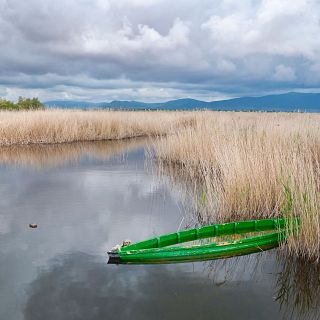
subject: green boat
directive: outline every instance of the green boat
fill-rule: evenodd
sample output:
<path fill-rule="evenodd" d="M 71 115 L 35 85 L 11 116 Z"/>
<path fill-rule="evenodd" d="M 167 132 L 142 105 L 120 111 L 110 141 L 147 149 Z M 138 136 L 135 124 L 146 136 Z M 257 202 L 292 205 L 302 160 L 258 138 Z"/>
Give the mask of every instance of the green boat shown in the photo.
<path fill-rule="evenodd" d="M 108 252 L 109 258 L 108 263 L 125 264 L 148 264 L 171 263 L 201 261 L 218 259 L 244 255 L 268 250 L 276 247 L 285 240 L 288 227 L 285 219 L 278 218 L 276 219 L 270 219 L 256 220 L 218 224 L 167 234 L 140 242 L 127 245 L 127 242 L 113 250 Z"/>

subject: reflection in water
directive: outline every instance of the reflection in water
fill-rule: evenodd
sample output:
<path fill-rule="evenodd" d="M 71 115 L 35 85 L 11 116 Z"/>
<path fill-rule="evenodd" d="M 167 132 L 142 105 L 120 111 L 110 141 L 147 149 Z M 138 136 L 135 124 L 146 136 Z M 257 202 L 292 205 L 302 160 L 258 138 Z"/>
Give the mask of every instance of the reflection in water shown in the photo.
<path fill-rule="evenodd" d="M 275 254 L 277 263 L 276 262 L 271 273 L 276 274 L 275 293 L 275 300 L 279 302 L 285 319 L 320 319 L 320 264 L 314 264 L 310 262 L 292 258 L 283 252 L 278 250 L 273 250 L 271 254 L 268 252 L 257 255 L 244 256 L 231 259 L 214 261 L 204 263 L 204 272 L 207 272 L 209 278 L 217 285 L 222 285 L 239 278 L 240 273 L 246 278 L 253 279 L 260 275 L 261 267 L 267 263 L 267 260 L 274 262 Z M 169 177 L 169 183 L 179 187 L 185 210 L 190 212 L 189 226 L 195 227 L 218 222 L 227 222 L 234 219 L 232 216 L 226 217 L 220 217 L 215 213 L 218 206 L 215 201 L 213 192 L 207 192 L 203 182 L 199 180 L 197 176 L 192 176 L 192 172 L 184 173 L 183 166 L 159 162 L 157 174 L 161 177 Z M 214 198 L 208 200 L 209 195 Z M 212 206 L 206 206 L 209 202 Z"/>
<path fill-rule="evenodd" d="M 38 167 L 58 166 L 69 163 L 75 163 L 86 156 L 101 160 L 105 160 L 112 156 L 131 151 L 145 145 L 148 140 L 145 138 L 135 138 L 116 141 L 79 142 L 58 144 L 36 144 L 24 145 L 2 146 L 0 148 L 0 164 L 3 164 L 13 166 Z"/>
<path fill-rule="evenodd" d="M 274 300 L 278 302 L 284 319 L 308 319 L 313 320 L 320 319 L 320 265 L 300 260 L 289 256 L 278 250 L 273 250 L 268 252 L 246 256 L 223 260 L 219 260 L 205 263 L 204 272 L 207 272 L 208 276 L 216 285 L 221 286 L 226 284 L 231 281 L 247 280 L 254 281 L 261 281 L 261 270 L 267 273 L 275 275 L 274 288 Z"/>
<path fill-rule="evenodd" d="M 74 253 L 56 258 L 49 268 L 43 270 L 27 289 L 28 299 L 24 309 L 25 319 L 30 320 L 39 319 L 87 319 L 187 319 L 191 318 L 202 319 L 212 319 L 212 313 L 218 319 L 318 319 L 318 311 L 309 299 L 318 300 L 319 296 L 318 286 L 312 285 L 307 272 L 300 274 L 295 264 L 287 264 L 285 270 L 280 273 L 273 263 L 273 252 L 267 256 L 259 254 L 250 256 L 246 262 L 246 257 L 210 262 L 204 265 L 202 272 L 196 268 L 203 264 L 193 264 L 193 270 L 186 265 L 128 266 L 107 266 L 97 257 L 81 253 Z M 285 294 L 285 300 L 279 302 L 286 305 L 285 313 L 278 313 L 277 309 L 270 308 L 275 300 L 271 299 L 273 283 L 271 276 L 277 275 L 278 282 L 290 280 L 290 290 L 296 291 L 283 293 L 289 283 L 280 283 L 277 299 L 283 299 Z M 306 286 L 308 286 L 308 299 L 307 305 L 305 293 Z M 210 270 L 209 277 L 201 277 Z M 308 285 L 304 284 L 303 280 L 307 281 Z M 219 280 L 220 275 L 225 278 Z M 304 288 L 297 288 L 301 284 Z"/>
<path fill-rule="evenodd" d="M 212 261 L 208 261 L 204 263 L 204 267 L 203 271 L 207 274 L 214 284 L 219 285 L 217 286 L 223 285 L 229 282 L 238 281 L 243 280 L 241 281 L 249 280 L 253 281 L 255 279 L 259 280 L 259 277 L 261 277 L 261 270 L 265 271 L 269 270 L 270 273 L 274 273 L 273 264 L 269 265 L 269 262 L 273 260 L 275 254 L 275 250 L 267 253 L 261 253 L 253 254 L 246 256 L 241 256 L 235 257 L 231 259 L 224 259 Z"/>
<path fill-rule="evenodd" d="M 49 268 L 54 257 L 79 251 L 96 257 L 103 261 L 103 267 L 107 266 L 106 251 L 126 238 L 138 241 L 157 234 L 176 231 L 182 218 L 177 201 L 172 195 L 172 191 L 156 181 L 144 168 L 144 150 L 140 148 L 127 154 L 125 158 L 106 156 L 98 159 L 92 155 L 80 157 L 79 161 L 52 167 L 34 170 L 33 166 L 8 165 L 0 166 L 0 313 L 0 319 L 23 320 L 22 308 L 28 298 L 25 289 L 29 283 L 38 277 L 38 269 Z M 38 229 L 29 229 L 29 223 L 38 223 Z"/>
<path fill-rule="evenodd" d="M 310 319 L 320 319 L 320 264 L 315 264 L 291 257 L 281 255 L 279 261 L 281 271 L 279 274 L 277 282 L 277 300 L 280 304 L 288 318 L 292 318 L 295 314 L 297 318 Z"/>
<path fill-rule="evenodd" d="M 144 152 L 142 148 L 132 151 L 145 142 L 139 140 L 128 141 L 14 147 L 0 150 L 0 193 L 0 319 L 28 320 L 39 319 L 190 319 L 277 319 L 317 317 L 319 292 L 319 270 L 308 265 L 303 268 L 296 262 L 278 259 L 276 251 L 203 263 L 150 266 L 115 266 L 107 265 L 106 251 L 125 238 L 138 241 L 157 235 L 208 222 L 201 214 L 201 206 L 205 208 L 206 198 L 200 194 L 196 205 L 193 200 L 194 181 L 172 181 L 170 187 L 157 180 L 144 166 Z M 184 185 L 189 192 L 184 194 L 186 208 L 193 208 L 187 218 L 181 209 L 178 191 L 182 191 Z M 121 154 L 131 149 L 124 161 L 112 157 L 114 153 Z M 37 222 L 39 227 L 33 231 L 28 228 L 30 222 Z"/>
<path fill-rule="evenodd" d="M 188 225 L 191 227 L 197 227 L 209 224 L 227 222 L 231 221 L 230 217 L 221 217 L 217 215 L 219 205 L 214 197 L 214 192 L 208 192 L 203 181 L 199 179 L 198 175 L 191 171 L 185 172 L 183 165 L 168 163 L 161 161 L 157 161 L 157 169 L 156 174 L 158 175 L 159 179 L 164 178 L 168 179 L 170 184 L 180 190 L 180 196 L 184 205 L 184 209 L 189 213 L 188 218 L 189 218 Z M 149 158 L 153 159 L 153 154 L 149 152 Z M 207 179 L 210 179 L 209 175 Z"/>
<path fill-rule="evenodd" d="M 159 312 L 156 318 L 162 318 L 161 314 L 167 313 L 166 309 L 161 310 L 160 306 L 169 302 L 167 289 L 172 281 L 180 281 L 176 271 L 168 273 L 163 265 L 156 268 L 123 268 L 119 267 L 111 268 L 93 256 L 79 253 L 75 253 L 62 257 L 47 270 L 41 273 L 35 281 L 30 284 L 28 291 L 28 300 L 25 307 L 25 319 L 40 319 L 52 320 L 61 319 L 117 319 L 154 319 L 153 311 Z M 156 281 L 159 277 L 163 278 L 161 282 Z M 160 298 L 157 302 L 155 295 Z"/>
<path fill-rule="evenodd" d="M 43 319 L 49 320 L 54 319 L 155 319 L 213 319 L 229 319 L 241 318 L 246 319 L 256 319 L 257 312 L 255 308 L 256 304 L 270 309 L 269 313 L 260 313 L 259 319 L 277 318 L 277 308 L 271 308 L 273 301 L 267 298 L 271 293 L 270 288 L 266 282 L 248 282 L 244 285 L 230 282 L 227 286 L 215 286 L 202 273 L 197 271 L 199 264 L 195 264 L 192 271 L 192 264 L 185 265 L 129 266 L 114 266 L 106 265 L 95 257 L 78 253 L 62 257 L 39 275 L 30 285 L 27 291 L 28 297 L 24 311 L 26 320 Z"/>

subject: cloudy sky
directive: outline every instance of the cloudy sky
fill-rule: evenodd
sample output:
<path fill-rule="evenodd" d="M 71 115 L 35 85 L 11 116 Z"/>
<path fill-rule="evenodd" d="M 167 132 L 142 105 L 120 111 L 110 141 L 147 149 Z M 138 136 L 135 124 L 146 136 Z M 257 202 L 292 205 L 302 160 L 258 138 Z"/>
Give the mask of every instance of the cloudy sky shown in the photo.
<path fill-rule="evenodd" d="M 93 101 L 105 101 L 131 99 L 146 101 L 161 101 L 183 97 L 211 100 L 247 95 L 259 95 L 273 92 L 300 91 L 318 92 L 320 87 L 320 1 L 316 0 L 200 0 L 27 0 L 0 0 L 0 97 L 15 99 L 19 96 L 38 96 L 41 100 L 60 99 L 71 99 Z"/>

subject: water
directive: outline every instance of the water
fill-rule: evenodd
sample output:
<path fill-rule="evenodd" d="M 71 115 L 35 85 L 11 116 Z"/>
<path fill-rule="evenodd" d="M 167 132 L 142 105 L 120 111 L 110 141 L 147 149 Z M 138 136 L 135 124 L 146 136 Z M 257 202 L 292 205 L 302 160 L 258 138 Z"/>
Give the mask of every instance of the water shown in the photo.
<path fill-rule="evenodd" d="M 159 180 L 145 164 L 144 140 L 130 141 L 70 144 L 59 146 L 45 146 L 1 148 L 0 157 L 0 319 L 47 319 L 223 319 L 276 319 L 305 318 L 316 319 L 319 313 L 318 304 L 318 292 L 319 270 L 282 261 L 277 251 L 220 261 L 183 264 L 150 266 L 108 265 L 106 251 L 127 237 L 136 242 L 158 234 L 176 231 L 188 224 L 189 218 L 180 199 L 179 191 L 163 179 Z M 38 229 L 29 229 L 29 223 L 38 223 Z"/>

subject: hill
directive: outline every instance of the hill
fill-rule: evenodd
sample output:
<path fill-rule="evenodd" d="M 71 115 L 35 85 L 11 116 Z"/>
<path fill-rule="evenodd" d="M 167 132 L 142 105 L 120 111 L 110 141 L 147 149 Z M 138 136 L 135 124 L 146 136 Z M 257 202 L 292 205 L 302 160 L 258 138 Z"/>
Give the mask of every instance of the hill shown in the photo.
<path fill-rule="evenodd" d="M 258 97 L 245 97 L 209 102 L 187 98 L 183 99 L 171 100 L 166 102 L 152 103 L 148 103 L 137 101 L 122 101 L 102 102 L 96 103 L 81 101 L 72 101 L 58 100 L 44 102 L 47 107 L 71 108 L 94 109 L 101 109 L 105 108 L 120 109 L 131 109 L 135 110 L 139 109 L 166 110 L 184 110 L 199 109 L 222 110 L 243 110 L 248 111 L 252 110 L 257 111 L 295 111 L 320 112 L 320 93 L 298 93 L 292 92 L 290 93 L 269 95 Z"/>

